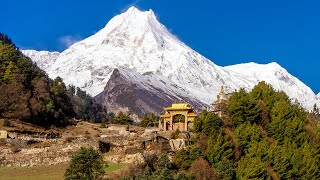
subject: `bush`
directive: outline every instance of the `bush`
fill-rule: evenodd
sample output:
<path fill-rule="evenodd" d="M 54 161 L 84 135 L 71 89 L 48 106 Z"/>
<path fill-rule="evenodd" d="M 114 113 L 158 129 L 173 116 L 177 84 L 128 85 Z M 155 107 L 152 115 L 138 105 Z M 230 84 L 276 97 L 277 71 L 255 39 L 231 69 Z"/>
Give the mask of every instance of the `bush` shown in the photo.
<path fill-rule="evenodd" d="M 4 126 L 11 127 L 12 125 L 10 120 L 6 119 L 5 118 L 3 125 Z"/>
<path fill-rule="evenodd" d="M 106 128 L 106 119 L 104 118 L 102 118 L 100 128 Z"/>
<path fill-rule="evenodd" d="M 94 179 L 96 180 L 101 179 L 104 174 L 102 159 L 100 155 L 97 151 L 92 148 L 84 148 L 82 147 L 79 151 L 74 154 L 68 167 L 64 175 L 66 180 L 81 180 Z"/>
<path fill-rule="evenodd" d="M 116 115 L 118 116 L 116 116 L 112 119 L 112 123 L 117 124 L 131 124 L 133 123 L 133 119 L 130 117 L 130 113 L 126 114 L 122 113 L 124 112 L 120 112 Z"/>

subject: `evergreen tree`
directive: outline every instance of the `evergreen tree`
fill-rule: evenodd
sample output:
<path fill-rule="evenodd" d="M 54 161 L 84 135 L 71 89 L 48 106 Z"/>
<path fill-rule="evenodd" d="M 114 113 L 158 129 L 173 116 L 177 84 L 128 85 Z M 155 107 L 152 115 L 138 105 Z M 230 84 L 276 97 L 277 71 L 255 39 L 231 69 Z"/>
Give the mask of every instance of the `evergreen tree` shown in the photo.
<path fill-rule="evenodd" d="M 319 115 L 320 112 L 318 107 L 317 106 L 316 102 L 313 107 L 312 113 L 316 115 Z"/>
<path fill-rule="evenodd" d="M 211 135 L 208 140 L 208 147 L 206 152 L 205 153 L 206 157 L 211 164 L 214 164 L 220 161 L 224 158 L 232 160 L 233 158 L 234 160 L 234 149 L 233 151 L 234 146 L 228 136 L 224 135 L 221 133 L 217 134 L 219 135 Z"/>
<path fill-rule="evenodd" d="M 68 168 L 66 170 L 65 175 L 64 175 L 66 180 L 98 180 L 103 178 L 104 172 L 103 166 L 102 159 L 100 155 L 97 151 L 92 148 L 82 148 L 74 155 L 73 155 L 70 163 Z"/>
<path fill-rule="evenodd" d="M 266 169 L 267 165 L 259 158 L 261 157 L 249 157 L 245 156 L 241 158 L 237 163 L 236 173 L 237 179 L 241 179 L 245 180 L 246 179 L 250 179 L 263 180 L 268 178 L 269 176 Z"/>
<path fill-rule="evenodd" d="M 217 133 L 220 132 L 223 125 L 223 123 L 222 119 L 215 114 L 216 113 L 205 111 L 206 110 L 202 111 L 201 115 L 196 118 L 195 121 L 195 132 L 201 133 L 201 132 L 207 135 L 208 136 L 213 133 Z"/>
<path fill-rule="evenodd" d="M 124 113 L 120 111 L 112 120 L 112 123 L 117 124 L 132 124 L 133 122 L 132 118 L 130 117 L 130 113 L 126 114 L 124 114 Z"/>
<path fill-rule="evenodd" d="M 69 85 L 67 89 L 67 94 L 70 99 L 73 106 L 73 110 L 75 113 L 76 118 L 88 121 L 95 122 L 102 122 L 102 119 L 107 117 L 107 112 L 105 108 L 100 104 L 97 103 L 94 98 L 93 98 L 88 94 L 84 91 L 77 87 L 77 89 L 75 86 Z"/>
<path fill-rule="evenodd" d="M 139 125 L 142 127 L 155 126 L 159 125 L 158 124 L 158 119 L 155 115 L 154 113 L 149 114 L 151 115 L 144 114 L 143 118 L 140 123 Z"/>
<path fill-rule="evenodd" d="M 0 91 L 1 89 L 0 98 L 0 117 L 11 118 L 15 118 L 39 125 L 48 126 L 65 124 L 65 117 L 72 116 L 72 105 L 69 101 L 68 97 L 65 96 L 66 90 L 61 78 L 59 82 L 50 80 L 46 74 L 34 63 L 28 58 L 24 56 L 12 42 L 7 35 L 0 33 Z"/>
<path fill-rule="evenodd" d="M 255 99 L 243 89 L 241 89 L 237 92 L 234 92 L 232 96 L 229 98 L 228 103 L 228 112 L 231 123 L 233 127 L 236 127 L 243 123 L 247 121 L 252 123 L 256 122 L 256 123 L 260 121 L 261 117 L 260 116 L 260 111 L 261 111 L 258 105 L 258 101 Z"/>

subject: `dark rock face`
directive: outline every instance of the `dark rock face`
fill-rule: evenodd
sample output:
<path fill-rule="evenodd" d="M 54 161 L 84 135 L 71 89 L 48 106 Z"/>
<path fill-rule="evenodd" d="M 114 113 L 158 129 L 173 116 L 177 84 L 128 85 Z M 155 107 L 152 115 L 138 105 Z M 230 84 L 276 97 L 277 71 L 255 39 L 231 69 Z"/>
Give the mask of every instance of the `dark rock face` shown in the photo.
<path fill-rule="evenodd" d="M 162 88 L 164 87 L 156 85 L 161 83 L 164 84 L 163 80 L 158 80 L 151 75 L 153 74 L 146 74 L 142 75 L 134 71 L 127 69 L 115 69 L 112 74 L 109 81 L 105 87 L 104 91 L 95 97 L 96 101 L 107 107 L 106 108 L 110 111 L 117 112 L 121 111 L 126 112 L 130 112 L 138 117 L 142 117 L 144 113 L 148 114 L 151 113 L 155 113 L 156 115 L 160 115 L 164 108 L 172 104 L 173 102 L 182 101 L 182 100 L 188 102 L 197 109 L 200 110 L 204 105 L 200 101 L 186 97 L 178 96 L 172 92 L 168 92 Z M 181 87 L 170 87 L 174 89 L 176 88 L 178 89 Z"/>

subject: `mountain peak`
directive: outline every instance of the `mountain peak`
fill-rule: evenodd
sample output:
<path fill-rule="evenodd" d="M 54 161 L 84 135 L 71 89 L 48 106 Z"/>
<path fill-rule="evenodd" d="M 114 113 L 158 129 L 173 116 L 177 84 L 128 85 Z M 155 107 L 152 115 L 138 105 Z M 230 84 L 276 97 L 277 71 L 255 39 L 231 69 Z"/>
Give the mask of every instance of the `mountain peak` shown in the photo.
<path fill-rule="evenodd" d="M 47 71 L 50 77 L 54 78 L 60 76 L 66 84 L 72 84 L 85 90 L 89 93 L 94 96 L 102 92 L 112 76 L 114 69 L 127 68 L 121 75 L 128 75 L 133 83 L 145 89 L 150 86 L 149 90 L 159 92 L 157 89 L 161 89 L 161 94 L 174 94 L 178 97 L 183 97 L 188 96 L 199 100 L 203 103 L 208 105 L 213 102 L 216 94 L 223 84 L 230 92 L 241 87 L 245 88 L 249 90 L 260 81 L 265 81 L 271 84 L 278 90 L 283 90 L 292 98 L 296 98 L 308 108 L 310 99 L 316 98 L 314 92 L 308 87 L 296 78 L 289 74 L 286 70 L 276 63 L 263 64 L 251 63 L 222 67 L 216 65 L 186 45 L 168 31 L 168 29 L 158 21 L 152 10 L 145 11 L 141 11 L 135 7 L 130 7 L 127 11 L 112 18 L 105 27 L 95 34 L 73 45 L 61 53 L 54 62 L 48 62 Z M 148 78 L 145 74 L 153 74 L 152 78 Z M 129 73 L 132 71 L 136 73 Z"/>
<path fill-rule="evenodd" d="M 126 15 L 126 18 L 136 18 L 136 16 L 142 16 L 150 18 L 156 19 L 156 17 L 152 9 L 150 9 L 147 11 L 142 11 L 137 8 L 133 6 L 129 8 L 128 7 L 127 11 L 126 11 L 123 13 L 122 14 Z"/>
<path fill-rule="evenodd" d="M 131 6 L 130 9 L 129 7 L 125 13 L 140 13 L 143 11 L 141 11 L 137 8 L 135 6 Z"/>

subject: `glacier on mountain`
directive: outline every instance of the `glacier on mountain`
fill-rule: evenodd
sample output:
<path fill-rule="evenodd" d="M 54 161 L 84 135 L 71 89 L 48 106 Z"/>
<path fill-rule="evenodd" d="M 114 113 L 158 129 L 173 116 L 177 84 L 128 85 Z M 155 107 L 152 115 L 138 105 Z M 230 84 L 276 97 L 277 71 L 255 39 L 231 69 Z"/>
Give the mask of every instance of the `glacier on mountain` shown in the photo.
<path fill-rule="evenodd" d="M 196 99 L 209 106 L 214 100 L 222 85 L 229 92 L 242 87 L 249 90 L 260 81 L 265 81 L 273 86 L 276 90 L 282 90 L 287 93 L 292 100 L 296 99 L 306 108 L 310 110 L 314 103 L 320 104 L 319 95 L 318 93 L 318 101 L 314 92 L 307 86 L 289 73 L 277 63 L 262 64 L 250 63 L 222 67 L 215 64 L 186 45 L 168 31 L 166 27 L 159 22 L 152 10 L 142 12 L 135 7 L 131 7 L 125 12 L 116 16 L 109 21 L 106 26 L 95 34 L 81 41 L 76 43 L 61 53 L 38 52 L 30 50 L 22 52 L 31 58 L 53 78 L 58 76 L 62 77 L 66 84 L 72 84 L 85 90 L 89 93 L 94 96 L 102 92 L 114 70 L 120 67 L 122 72 L 129 69 L 142 75 L 148 73 L 154 74 L 156 78 L 151 79 L 155 82 L 143 81 L 152 84 L 161 84 L 160 80 L 172 82 L 158 87 L 172 91 L 178 96 L 182 94 Z M 182 91 L 166 86 L 172 86 L 173 82 L 177 87 L 181 87 Z"/>
<path fill-rule="evenodd" d="M 33 61 L 37 63 L 37 64 L 42 70 L 47 71 L 52 65 L 58 57 L 61 54 L 58 52 L 40 51 L 32 50 L 22 50 L 22 53 L 28 57 Z"/>

